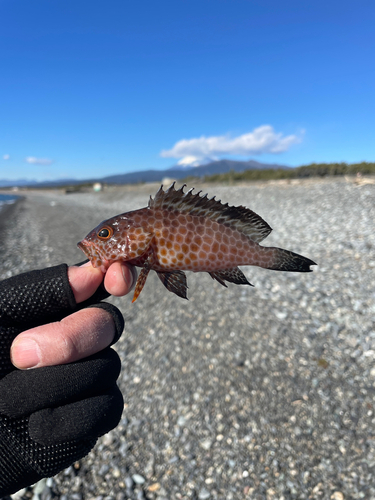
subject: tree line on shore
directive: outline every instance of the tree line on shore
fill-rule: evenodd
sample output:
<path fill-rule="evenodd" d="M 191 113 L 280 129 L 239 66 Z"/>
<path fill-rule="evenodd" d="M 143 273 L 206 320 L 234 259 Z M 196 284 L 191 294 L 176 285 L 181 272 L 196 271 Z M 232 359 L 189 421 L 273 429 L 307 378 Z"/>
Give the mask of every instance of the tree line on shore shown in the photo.
<path fill-rule="evenodd" d="M 217 174 L 205 177 L 204 180 L 208 182 L 223 182 L 227 183 L 239 181 L 273 180 L 286 179 L 293 179 L 313 177 L 317 177 L 353 175 L 375 175 L 375 162 L 365 162 L 349 164 L 344 162 L 339 163 L 313 163 L 290 169 L 272 169 L 246 170 L 242 172 L 236 172 L 232 170 L 223 174 Z M 192 180 L 195 178 L 189 177 L 186 181 Z"/>

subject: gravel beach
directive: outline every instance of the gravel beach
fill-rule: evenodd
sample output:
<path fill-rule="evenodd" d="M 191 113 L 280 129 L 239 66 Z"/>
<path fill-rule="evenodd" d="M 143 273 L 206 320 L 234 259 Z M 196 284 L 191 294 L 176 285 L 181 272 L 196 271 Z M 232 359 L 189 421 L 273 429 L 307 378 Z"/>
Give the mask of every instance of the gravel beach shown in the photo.
<path fill-rule="evenodd" d="M 205 273 L 187 273 L 189 302 L 167 291 L 152 272 L 137 302 L 131 304 L 131 296 L 108 299 L 123 311 L 126 322 L 125 332 L 116 346 L 123 364 L 119 382 L 126 402 L 120 426 L 103 437 L 86 458 L 56 476 L 19 493 L 14 498 L 81 500 L 92 499 L 114 500 L 251 499 L 375 499 L 375 185 L 357 185 L 340 178 L 336 179 L 259 183 L 240 186 L 195 186 L 231 205 L 245 205 L 261 215 L 274 229 L 263 245 L 286 248 L 318 262 L 312 274 L 284 273 L 249 267 L 241 268 L 255 287 L 230 285 L 226 289 Z M 64 263 L 73 264 L 85 259 L 76 244 L 102 220 L 115 214 L 147 206 L 148 196 L 156 194 L 157 184 L 134 187 L 112 188 L 100 193 L 25 192 L 24 197 L 7 212 L 6 221 L 2 220 L 0 280 L 24 271 Z"/>

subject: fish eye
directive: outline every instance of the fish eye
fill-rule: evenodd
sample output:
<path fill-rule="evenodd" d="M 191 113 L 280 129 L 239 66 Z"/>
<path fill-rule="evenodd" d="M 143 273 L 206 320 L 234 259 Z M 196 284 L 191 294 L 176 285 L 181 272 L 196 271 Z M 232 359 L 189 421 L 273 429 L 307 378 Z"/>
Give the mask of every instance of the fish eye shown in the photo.
<path fill-rule="evenodd" d="M 109 227 L 105 227 L 101 229 L 97 234 L 98 237 L 103 240 L 106 240 L 112 236 L 113 232 L 113 230 Z"/>

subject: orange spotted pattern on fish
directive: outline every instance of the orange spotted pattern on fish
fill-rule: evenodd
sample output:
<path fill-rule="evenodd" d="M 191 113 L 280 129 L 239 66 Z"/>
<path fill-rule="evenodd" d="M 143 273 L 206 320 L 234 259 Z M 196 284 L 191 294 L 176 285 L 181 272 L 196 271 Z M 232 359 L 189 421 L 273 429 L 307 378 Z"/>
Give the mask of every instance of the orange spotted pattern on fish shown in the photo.
<path fill-rule="evenodd" d="M 161 186 L 154 199 L 150 197 L 148 207 L 121 214 L 102 222 L 85 237 L 78 245 L 90 260 L 93 266 L 101 268 L 104 272 L 113 262 L 123 261 L 142 268 L 136 284 L 133 301 L 137 299 L 145 283 L 149 271 L 154 270 L 166 288 L 181 297 L 186 298 L 187 287 L 185 270 L 196 272 L 207 272 L 222 285 L 227 286 L 225 282 L 231 282 L 237 284 L 250 284 L 238 266 L 251 265 L 274 270 L 304 272 L 311 272 L 310 265 L 317 265 L 311 260 L 290 251 L 274 247 L 263 247 L 259 243 L 268 236 L 272 229 L 261 217 L 249 209 L 242 206 L 236 207 L 223 204 L 214 198 L 209 199 L 207 195 L 193 194 L 192 189 L 185 193 L 183 189 L 185 185 L 176 191 L 174 183 L 166 190 Z"/>

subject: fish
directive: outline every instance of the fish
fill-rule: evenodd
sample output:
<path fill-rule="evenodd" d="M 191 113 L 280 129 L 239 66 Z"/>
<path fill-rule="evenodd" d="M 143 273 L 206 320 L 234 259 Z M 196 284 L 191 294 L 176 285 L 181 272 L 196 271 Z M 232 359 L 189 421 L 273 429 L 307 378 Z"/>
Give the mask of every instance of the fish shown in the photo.
<path fill-rule="evenodd" d="M 166 289 L 182 298 L 187 299 L 187 280 L 184 271 L 207 272 L 215 280 L 225 287 L 230 283 L 252 286 L 238 266 L 250 265 L 272 270 L 298 272 L 311 272 L 315 262 L 303 256 L 282 248 L 261 246 L 260 244 L 273 230 L 258 214 L 243 206 L 231 206 L 207 195 L 201 195 L 202 191 L 193 194 L 194 188 L 184 192 L 185 184 L 178 190 L 174 183 L 165 191 L 162 184 L 154 198 L 150 197 L 147 207 L 117 215 L 102 222 L 90 232 L 78 245 L 91 262 L 93 267 L 98 268 L 105 272 L 113 262 L 122 261 L 141 268 L 134 290 L 133 302 L 137 299 L 143 288 L 150 270 L 154 270 Z"/>

